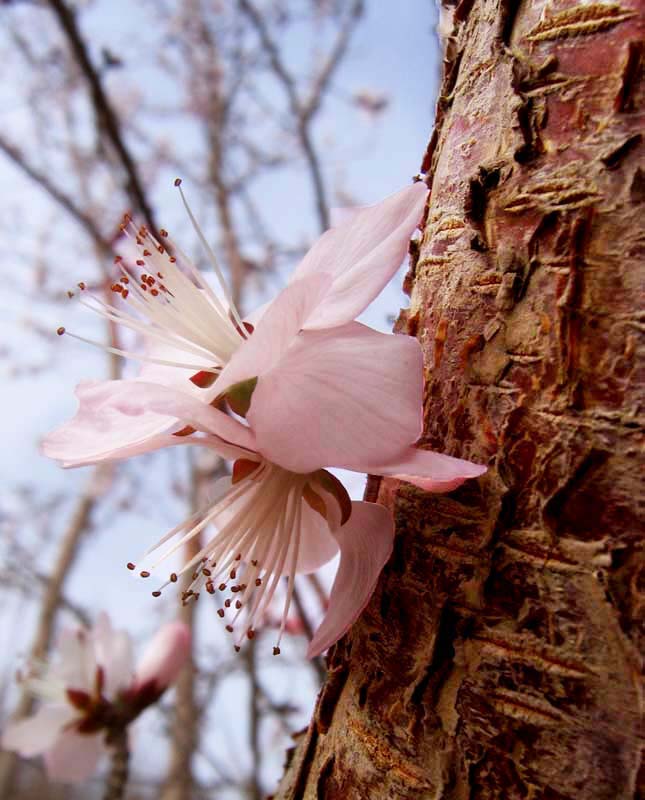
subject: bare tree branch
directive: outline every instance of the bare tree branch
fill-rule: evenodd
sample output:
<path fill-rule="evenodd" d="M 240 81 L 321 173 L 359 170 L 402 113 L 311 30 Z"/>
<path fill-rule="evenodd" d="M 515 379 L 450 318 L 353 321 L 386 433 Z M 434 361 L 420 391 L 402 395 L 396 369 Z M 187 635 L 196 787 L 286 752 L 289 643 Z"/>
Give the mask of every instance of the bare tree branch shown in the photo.
<path fill-rule="evenodd" d="M 278 46 L 271 35 L 266 20 L 250 0 L 238 0 L 239 8 L 247 17 L 253 26 L 267 55 L 274 75 L 283 86 L 295 124 L 295 129 L 302 148 L 313 185 L 317 215 L 320 229 L 324 232 L 329 226 L 329 210 L 319 157 L 316 151 L 311 131 L 311 123 L 320 106 L 323 95 L 335 70 L 345 54 L 356 22 L 360 16 L 363 5 L 362 0 L 355 0 L 345 21 L 341 26 L 335 43 L 311 90 L 309 98 L 303 102 L 299 96 L 296 82 L 281 58 Z"/>
<path fill-rule="evenodd" d="M 99 130 L 104 132 L 114 149 L 122 165 L 127 178 L 125 189 L 132 202 L 140 211 L 152 230 L 157 230 L 152 209 L 145 194 L 134 159 L 125 143 L 118 117 L 103 87 L 99 74 L 93 65 L 87 48 L 77 24 L 75 13 L 61 0 L 48 0 L 49 5 L 56 16 L 84 77 L 87 82 L 91 100 L 95 112 Z"/>
<path fill-rule="evenodd" d="M 260 718 L 259 701 L 261 693 L 258 679 L 256 657 L 256 639 L 252 639 L 247 644 L 245 651 L 245 658 L 250 687 L 249 688 L 249 734 L 252 765 L 250 777 L 250 784 L 249 788 L 251 800 L 262 800 L 263 795 L 260 780 L 261 750 L 259 736 L 259 728 Z"/>
<path fill-rule="evenodd" d="M 92 218 L 87 214 L 68 196 L 52 182 L 48 176 L 29 163 L 17 147 L 0 134 L 0 150 L 26 175 L 43 189 L 47 195 L 51 198 L 69 214 L 75 222 L 81 226 L 106 255 L 112 251 L 112 244 L 102 233 Z"/>

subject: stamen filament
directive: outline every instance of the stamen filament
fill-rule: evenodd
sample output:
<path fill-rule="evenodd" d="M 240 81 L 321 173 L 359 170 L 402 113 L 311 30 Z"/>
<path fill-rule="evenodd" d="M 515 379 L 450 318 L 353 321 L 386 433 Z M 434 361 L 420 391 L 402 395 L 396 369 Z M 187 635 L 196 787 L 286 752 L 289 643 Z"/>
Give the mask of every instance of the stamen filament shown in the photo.
<path fill-rule="evenodd" d="M 203 234 L 189 206 L 185 197 L 180 183 L 177 184 L 182 201 L 191 221 L 194 229 L 198 236 L 202 245 L 208 254 L 224 293 L 228 300 L 231 312 L 241 331 L 244 332 L 244 326 L 241 318 L 233 302 L 232 297 L 213 251 Z"/>

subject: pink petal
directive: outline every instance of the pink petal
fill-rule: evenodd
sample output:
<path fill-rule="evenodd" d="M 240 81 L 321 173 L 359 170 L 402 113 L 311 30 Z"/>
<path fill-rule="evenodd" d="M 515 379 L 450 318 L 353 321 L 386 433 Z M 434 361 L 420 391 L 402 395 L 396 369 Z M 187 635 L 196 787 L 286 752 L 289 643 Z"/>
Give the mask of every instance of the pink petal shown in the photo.
<path fill-rule="evenodd" d="M 191 633 L 187 625 L 181 622 L 174 622 L 162 626 L 149 643 L 137 667 L 134 688 L 141 687 L 152 681 L 161 693 L 176 680 L 181 670 L 191 656 Z"/>
<path fill-rule="evenodd" d="M 92 692 L 95 686 L 97 663 L 92 638 L 86 628 L 78 627 L 71 629 L 63 629 L 57 642 L 56 657 L 49 670 L 53 678 L 62 683 L 65 687 Z"/>
<path fill-rule="evenodd" d="M 332 331 L 303 332 L 275 368 L 258 380 L 247 418 L 256 435 L 258 450 L 269 460 L 295 472 L 306 473 L 325 466 L 359 469 L 355 463 L 384 463 L 417 439 L 422 428 L 422 356 L 419 343 L 410 337 L 378 333 L 358 323 L 351 323 Z"/>
<path fill-rule="evenodd" d="M 82 382 L 77 388 L 76 393 L 79 400 L 79 409 L 72 419 L 46 436 L 42 444 L 42 454 L 60 461 L 65 466 L 80 466 L 105 460 L 121 459 L 153 451 L 166 446 L 184 444 L 179 437 L 173 437 L 170 431 L 181 427 L 179 420 L 196 428 L 216 431 L 229 441 L 252 450 L 253 438 L 251 432 L 231 418 L 185 392 L 156 384 L 150 384 L 137 380 Z"/>
<path fill-rule="evenodd" d="M 48 704 L 42 706 L 33 716 L 7 724 L 0 740 L 3 749 L 17 752 L 24 757 L 30 757 L 44 752 L 52 746 L 60 734 L 62 730 L 78 714 L 69 705 Z"/>
<path fill-rule="evenodd" d="M 98 761 L 105 749 L 102 733 L 96 734 L 80 734 L 72 729 L 68 729 L 60 736 L 51 749 L 46 752 L 45 761 L 49 778 L 56 781 L 71 782 L 80 782 L 90 778 L 96 769 Z"/>
<path fill-rule="evenodd" d="M 285 288 L 265 310 L 258 322 L 254 332 L 236 352 L 217 380 L 209 394 L 211 399 L 223 393 L 225 389 L 238 382 L 264 374 L 276 363 L 287 350 L 307 319 L 321 302 L 331 285 L 331 277 L 324 273 L 318 273 L 294 282 Z"/>
<path fill-rule="evenodd" d="M 314 572 L 333 558 L 338 553 L 338 543 L 330 530 L 330 526 L 322 516 L 303 501 L 302 505 L 301 528 L 301 536 L 296 569 L 296 574 L 308 574 Z M 290 552 L 286 560 L 286 565 L 290 564 Z M 285 567 L 285 574 L 289 569 Z"/>
<path fill-rule="evenodd" d="M 114 399 L 114 406 L 116 410 L 129 417 L 146 419 L 151 414 L 166 414 L 176 425 L 178 421 L 196 429 L 215 436 L 239 448 L 253 451 L 255 447 L 254 436 L 249 428 L 205 402 L 195 398 L 185 392 L 168 387 L 136 381 L 127 392 L 122 392 L 120 397 Z"/>
<path fill-rule="evenodd" d="M 372 595 L 381 571 L 393 549 L 394 527 L 391 513 L 384 507 L 375 503 L 354 502 L 351 516 L 347 523 L 335 532 L 341 552 L 339 568 L 331 590 L 329 607 L 321 624 L 315 633 L 307 652 L 309 658 L 317 656 L 338 640 L 356 620 Z"/>
<path fill-rule="evenodd" d="M 145 452 L 155 448 L 155 437 L 169 430 L 176 423 L 175 419 L 164 414 L 152 413 L 138 418 L 126 417 L 115 407 L 115 403 L 120 397 L 136 390 L 139 382 L 128 380 L 124 381 L 89 381 L 79 384 L 75 392 L 80 404 L 75 417 L 44 437 L 42 451 L 46 456 L 75 466 L 106 459 L 120 457 L 120 451 L 127 449 L 129 454 Z"/>
<path fill-rule="evenodd" d="M 419 181 L 389 197 L 380 203 L 358 210 L 339 225 L 327 231 L 313 246 L 293 274 L 292 279 L 299 279 L 322 270 L 333 275 L 333 285 L 323 301 L 306 321 L 306 330 L 331 327 L 349 322 L 359 315 L 380 292 L 401 265 L 408 249 L 410 238 L 421 219 L 428 192 L 427 187 Z"/>
<path fill-rule="evenodd" d="M 364 465 L 364 471 L 378 475 L 391 476 L 403 481 L 411 483 L 429 492 L 446 492 L 451 491 L 461 485 L 467 479 L 479 477 L 487 471 L 488 467 L 443 454 L 411 447 L 398 456 L 396 460 L 384 465 Z"/>
<path fill-rule="evenodd" d="M 124 631 L 115 630 L 111 625 L 108 615 L 104 612 L 99 615 L 92 631 L 97 664 L 103 668 L 104 678 L 103 694 L 109 699 L 111 699 L 130 685 L 134 672 L 134 664 L 132 642 L 129 635 Z"/>
<path fill-rule="evenodd" d="M 244 321 L 251 324 L 255 328 L 256 328 L 260 320 L 264 315 L 271 304 L 270 301 L 263 304 L 254 310 L 244 317 Z"/>
<path fill-rule="evenodd" d="M 332 207 L 330 210 L 330 227 L 336 228 L 344 224 L 349 223 L 358 217 L 360 213 L 370 207 L 363 205 L 358 206 L 342 207 Z"/>

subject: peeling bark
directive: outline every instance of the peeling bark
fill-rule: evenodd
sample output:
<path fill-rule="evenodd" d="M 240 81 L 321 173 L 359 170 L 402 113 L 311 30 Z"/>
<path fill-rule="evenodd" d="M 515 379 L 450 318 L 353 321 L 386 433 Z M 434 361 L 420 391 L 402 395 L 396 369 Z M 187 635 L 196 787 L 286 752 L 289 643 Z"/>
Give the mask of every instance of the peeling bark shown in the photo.
<path fill-rule="evenodd" d="M 427 359 L 424 446 L 491 464 L 488 475 L 446 496 L 433 496 L 394 481 L 370 482 L 367 491 L 394 510 L 397 526 L 395 549 L 372 600 L 355 627 L 329 654 L 329 674 L 308 729 L 300 735 L 276 798 L 330 800 L 405 798 L 446 800 L 632 800 L 645 795 L 645 770 L 640 768 L 642 614 L 645 597 L 643 510 L 637 466 L 643 440 L 642 387 L 645 183 L 643 52 L 645 36 L 645 4 L 640 0 L 613 2 L 462 0 L 455 9 L 455 38 L 450 42 L 435 127 L 423 164 L 432 190 L 421 245 L 414 248 L 407 282 L 412 307 L 399 318 L 398 329 L 420 338 Z"/>

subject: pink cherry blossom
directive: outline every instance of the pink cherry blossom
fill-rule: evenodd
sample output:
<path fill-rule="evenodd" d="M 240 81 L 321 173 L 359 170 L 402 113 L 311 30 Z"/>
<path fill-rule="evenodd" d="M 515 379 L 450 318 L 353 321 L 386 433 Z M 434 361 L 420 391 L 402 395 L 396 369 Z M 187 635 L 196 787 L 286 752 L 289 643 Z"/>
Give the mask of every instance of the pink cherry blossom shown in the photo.
<path fill-rule="evenodd" d="M 416 183 L 375 205 L 357 210 L 348 220 L 326 232 L 314 245 L 294 273 L 290 285 L 259 313 L 250 315 L 257 327 L 243 321 L 234 305 L 218 264 L 187 204 L 186 208 L 209 255 L 222 290 L 217 294 L 163 230 L 161 242 L 144 228 L 137 229 L 127 217 L 122 229 L 138 253 L 133 269 L 117 258 L 123 273 L 112 289 L 126 303 L 112 306 L 80 289 L 80 301 L 104 317 L 143 336 L 147 347 L 141 352 L 107 349 L 143 361 L 145 365 L 136 381 L 175 386 L 209 404 L 217 397 L 231 393 L 235 384 L 257 379 L 260 398 L 268 393 L 262 384 L 279 382 L 282 394 L 298 391 L 301 381 L 293 370 L 293 356 L 310 363 L 314 372 L 320 337 L 329 343 L 332 330 L 344 329 L 343 352 L 326 347 L 326 368 L 342 375 L 354 355 L 357 362 L 380 336 L 364 326 L 344 330 L 373 300 L 401 264 L 411 236 L 421 217 L 428 191 L 422 183 Z M 102 455 L 129 447 L 131 455 L 167 445 L 162 434 L 177 432 L 176 420 L 161 412 L 115 431 L 111 423 L 109 395 L 137 385 L 107 381 L 79 386 L 80 410 L 73 422 L 44 439 L 44 453 L 66 463 L 75 461 L 62 455 L 67 438 L 87 429 L 86 422 L 100 408 L 106 445 Z M 404 350 L 403 364 L 409 366 L 413 347 L 404 337 L 389 337 L 389 344 L 381 343 L 380 370 L 372 379 L 372 385 L 390 369 L 389 386 L 404 375 L 400 358 Z M 391 430 L 386 450 L 380 452 L 382 457 L 406 445 L 418 436 L 418 419 L 399 415 L 410 424 Z M 252 397 L 253 411 L 264 419 L 272 408 L 257 408 L 259 402 Z M 357 388 L 347 400 L 357 402 L 362 381 L 349 383 Z M 407 392 L 410 397 L 418 383 L 417 379 Z M 398 384 L 405 389 L 410 374 Z M 337 400 L 323 395 L 323 401 Z"/>
<path fill-rule="evenodd" d="M 106 748 L 105 735 L 116 725 L 126 726 L 148 705 L 156 700 L 175 680 L 190 651 L 190 632 L 184 624 L 174 623 L 162 627 L 151 642 L 138 666 L 134 664 L 132 642 L 128 634 L 113 628 L 106 613 L 101 613 L 92 629 L 63 630 L 53 662 L 24 676 L 25 688 L 44 702 L 32 717 L 8 723 L 2 735 L 1 744 L 5 749 L 17 751 L 25 758 L 43 754 L 49 777 L 54 780 L 75 782 L 85 780 L 91 776 Z"/>

